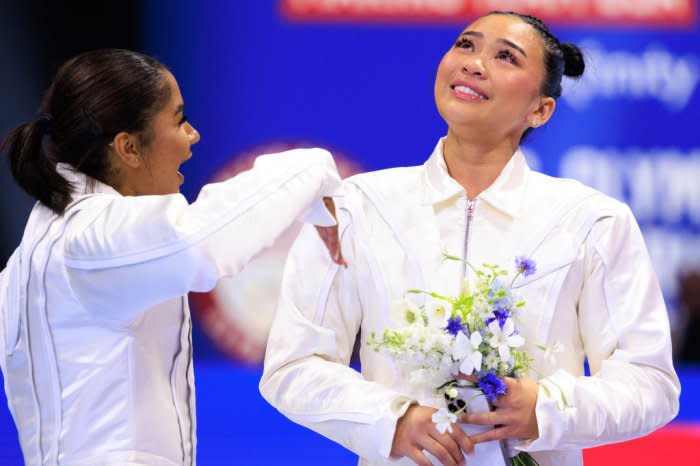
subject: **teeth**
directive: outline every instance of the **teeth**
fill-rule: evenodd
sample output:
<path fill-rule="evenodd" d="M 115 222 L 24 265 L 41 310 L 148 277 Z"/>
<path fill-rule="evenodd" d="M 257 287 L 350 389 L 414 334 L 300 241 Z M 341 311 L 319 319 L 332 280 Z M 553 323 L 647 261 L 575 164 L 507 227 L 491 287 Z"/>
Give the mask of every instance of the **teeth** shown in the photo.
<path fill-rule="evenodd" d="M 485 101 L 486 97 L 476 92 L 472 89 L 466 86 L 458 85 L 454 87 L 454 89 L 460 92 L 468 94 L 481 99 Z"/>

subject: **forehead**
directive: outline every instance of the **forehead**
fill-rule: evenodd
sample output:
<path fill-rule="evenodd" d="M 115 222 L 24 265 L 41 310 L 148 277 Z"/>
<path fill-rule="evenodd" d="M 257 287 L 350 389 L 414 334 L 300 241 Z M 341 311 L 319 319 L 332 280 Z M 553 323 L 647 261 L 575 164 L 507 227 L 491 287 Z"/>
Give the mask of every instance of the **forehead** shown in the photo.
<path fill-rule="evenodd" d="M 480 18 L 473 22 L 463 31 L 478 32 L 483 34 L 485 40 L 489 41 L 501 39 L 507 40 L 519 46 L 526 52 L 528 56 L 542 56 L 544 44 L 538 32 L 531 26 L 516 16 L 500 14 L 492 14 Z"/>
<path fill-rule="evenodd" d="M 177 81 L 173 75 L 169 71 L 165 70 L 164 73 L 167 84 L 170 92 L 169 101 L 167 106 L 176 107 L 181 104 L 183 100 Z"/>

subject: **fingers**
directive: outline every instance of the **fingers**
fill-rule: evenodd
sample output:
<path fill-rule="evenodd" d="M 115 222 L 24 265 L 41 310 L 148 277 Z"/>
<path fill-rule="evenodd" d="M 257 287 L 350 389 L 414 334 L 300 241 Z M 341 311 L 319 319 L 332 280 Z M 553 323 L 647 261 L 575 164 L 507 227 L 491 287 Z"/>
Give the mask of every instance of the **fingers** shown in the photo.
<path fill-rule="evenodd" d="M 332 258 L 335 263 L 347 267 L 347 264 L 342 254 L 337 225 L 329 227 L 322 227 L 316 226 L 317 231 L 327 248 Z M 335 203 L 331 197 L 323 197 L 323 201 L 326 208 L 337 222 Z"/>
<path fill-rule="evenodd" d="M 325 206 L 334 218 L 335 218 L 336 215 L 336 211 L 334 202 L 332 198 L 330 197 L 323 197 L 323 201 Z"/>
<path fill-rule="evenodd" d="M 409 458 L 419 466 L 433 466 L 432 462 L 427 459 L 427 458 L 420 449 L 416 448 L 408 453 L 406 456 Z"/>
<path fill-rule="evenodd" d="M 504 424 L 508 421 L 503 414 L 497 410 L 497 411 L 468 413 L 460 415 L 459 420 L 460 423 L 482 425 L 491 425 Z"/>
<path fill-rule="evenodd" d="M 427 436 L 422 439 L 420 446 L 425 450 L 437 458 L 443 466 L 461 466 L 450 453 L 446 447 L 435 439 L 429 436 Z"/>
<path fill-rule="evenodd" d="M 459 446 L 460 449 L 466 454 L 472 456 L 474 455 L 474 443 L 469 436 L 467 436 L 464 432 L 459 426 L 455 425 L 451 434 L 450 435 Z"/>
<path fill-rule="evenodd" d="M 347 264 L 342 254 L 338 233 L 338 226 L 322 227 L 316 225 L 315 227 L 320 238 L 326 247 L 334 263 L 347 267 Z"/>
<path fill-rule="evenodd" d="M 512 433 L 512 429 L 506 426 L 502 427 L 497 427 L 484 432 L 473 435 L 469 438 L 476 444 L 495 440 L 501 440 L 511 438 L 515 436 Z"/>
<path fill-rule="evenodd" d="M 459 445 L 452 436 L 446 433 L 441 435 L 436 429 L 431 429 L 435 432 L 430 432 L 430 436 L 444 448 L 445 448 L 456 464 L 460 465 L 464 465 L 464 455 Z M 453 426 L 453 432 L 458 428 L 457 426 Z"/>

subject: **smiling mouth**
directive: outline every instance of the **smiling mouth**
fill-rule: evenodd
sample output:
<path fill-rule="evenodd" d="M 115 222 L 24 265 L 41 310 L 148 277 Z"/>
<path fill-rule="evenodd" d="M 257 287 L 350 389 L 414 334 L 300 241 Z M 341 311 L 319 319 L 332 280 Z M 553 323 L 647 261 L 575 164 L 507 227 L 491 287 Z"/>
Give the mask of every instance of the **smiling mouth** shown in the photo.
<path fill-rule="evenodd" d="M 450 88 L 455 91 L 459 93 L 468 95 L 475 98 L 482 100 L 488 100 L 488 97 L 484 95 L 477 92 L 471 88 L 467 86 L 461 85 L 451 85 Z"/>

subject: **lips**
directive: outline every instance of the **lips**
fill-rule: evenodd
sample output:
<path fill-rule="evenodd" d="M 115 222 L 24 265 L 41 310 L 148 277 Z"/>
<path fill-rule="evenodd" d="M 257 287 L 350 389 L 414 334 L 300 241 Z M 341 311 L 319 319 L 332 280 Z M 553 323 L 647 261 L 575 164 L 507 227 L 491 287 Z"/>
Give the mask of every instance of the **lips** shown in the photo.
<path fill-rule="evenodd" d="M 489 100 L 489 97 L 486 95 L 479 89 L 474 86 L 463 83 L 454 83 L 450 87 L 458 97 L 462 98 L 466 100 L 478 101 L 482 101 Z"/>

